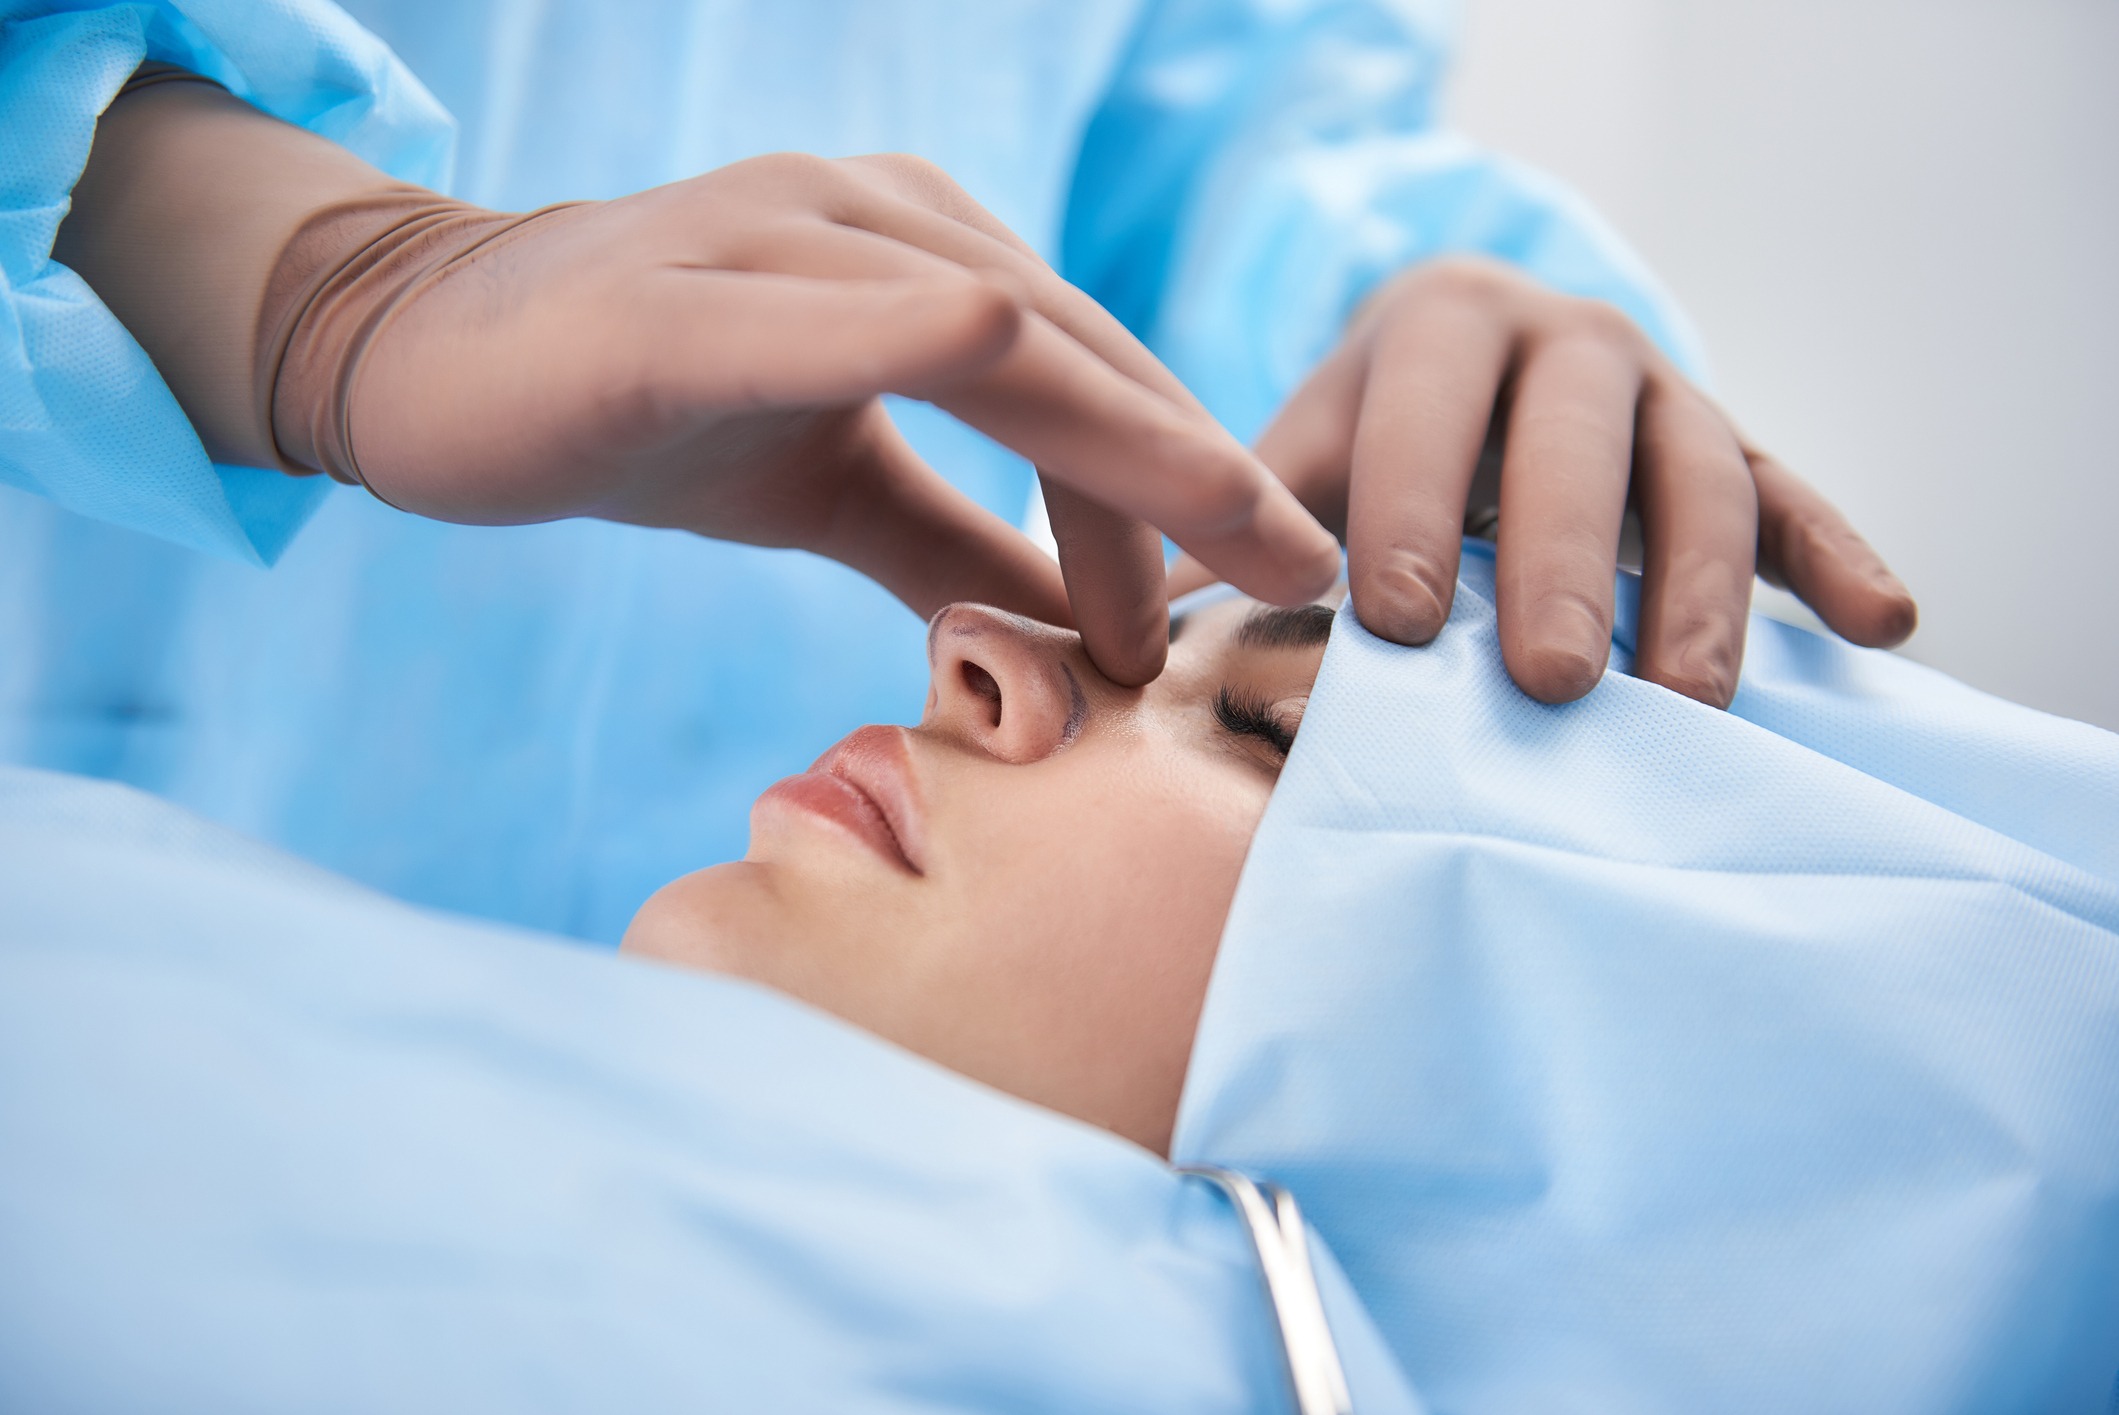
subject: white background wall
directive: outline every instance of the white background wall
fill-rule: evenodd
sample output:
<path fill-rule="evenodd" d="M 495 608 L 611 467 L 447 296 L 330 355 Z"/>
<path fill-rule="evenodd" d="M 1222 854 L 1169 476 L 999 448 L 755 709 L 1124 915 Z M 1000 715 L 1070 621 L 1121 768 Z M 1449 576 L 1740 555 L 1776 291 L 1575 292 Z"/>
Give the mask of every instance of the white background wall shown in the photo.
<path fill-rule="evenodd" d="M 1920 597 L 1924 623 L 1907 651 L 1984 689 L 2119 730 L 2119 0 L 1470 0 L 1454 97 L 1454 120 L 1475 138 L 1541 164 L 1582 188 L 1638 245 L 1699 322 L 1714 362 L 1717 393 L 1754 435 L 1843 506 Z"/>

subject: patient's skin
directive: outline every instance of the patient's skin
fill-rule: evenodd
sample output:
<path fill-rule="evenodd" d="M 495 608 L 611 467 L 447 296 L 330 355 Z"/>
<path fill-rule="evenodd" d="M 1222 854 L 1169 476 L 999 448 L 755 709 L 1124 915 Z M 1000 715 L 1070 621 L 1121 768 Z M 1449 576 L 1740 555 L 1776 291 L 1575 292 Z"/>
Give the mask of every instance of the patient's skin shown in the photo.
<path fill-rule="evenodd" d="M 1240 869 L 1322 658 L 1331 612 L 1320 605 L 1277 611 L 1240 598 L 1204 608 L 1181 623 L 1165 674 L 1141 690 L 1120 687 L 1098 674 L 1075 635 L 977 605 L 951 605 L 930 624 L 931 695 L 919 726 L 860 728 L 807 773 L 776 785 L 754 804 L 747 858 L 694 873 L 661 890 L 636 916 L 622 946 L 631 952 L 755 979 L 811 1003 L 974 1078 L 1166 1153 L 1204 991 Z"/>

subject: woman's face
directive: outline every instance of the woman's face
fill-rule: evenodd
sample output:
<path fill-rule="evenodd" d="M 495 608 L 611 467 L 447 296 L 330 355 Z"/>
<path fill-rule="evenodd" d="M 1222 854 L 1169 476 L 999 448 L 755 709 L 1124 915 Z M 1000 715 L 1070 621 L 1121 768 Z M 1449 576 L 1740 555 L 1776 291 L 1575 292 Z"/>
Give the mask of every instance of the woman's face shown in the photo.
<path fill-rule="evenodd" d="M 663 889 L 637 914 L 623 945 L 631 952 L 751 978 L 811 1003 L 974 1078 L 1166 1152 L 1209 972 L 1246 850 L 1282 765 L 1321 660 L 1332 612 L 1321 604 L 1278 610 L 1237 598 L 1202 609 L 1177 625 L 1166 673 L 1143 689 L 1120 688 L 1097 673 L 1074 634 L 980 606 L 952 605 L 930 623 L 931 696 L 918 727 L 863 727 L 825 754 L 809 772 L 776 784 L 754 804 L 747 858 L 692 874 Z"/>

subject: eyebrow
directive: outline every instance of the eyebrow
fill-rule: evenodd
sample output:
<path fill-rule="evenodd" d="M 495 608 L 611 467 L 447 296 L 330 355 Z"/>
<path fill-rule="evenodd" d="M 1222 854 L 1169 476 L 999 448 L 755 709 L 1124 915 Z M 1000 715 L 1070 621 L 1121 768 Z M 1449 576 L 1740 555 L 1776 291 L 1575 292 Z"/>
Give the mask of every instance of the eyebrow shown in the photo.
<path fill-rule="evenodd" d="M 1261 649 L 1312 647 L 1326 644 L 1337 612 L 1330 605 L 1308 604 L 1291 607 L 1261 607 L 1250 612 L 1237 629 L 1233 641 L 1238 648 Z"/>

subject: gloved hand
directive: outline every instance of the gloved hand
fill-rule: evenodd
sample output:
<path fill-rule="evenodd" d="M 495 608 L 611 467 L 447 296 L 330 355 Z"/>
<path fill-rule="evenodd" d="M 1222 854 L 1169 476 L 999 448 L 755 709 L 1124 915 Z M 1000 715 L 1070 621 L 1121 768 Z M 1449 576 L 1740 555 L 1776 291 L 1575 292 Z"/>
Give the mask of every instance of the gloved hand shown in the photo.
<path fill-rule="evenodd" d="M 333 472 L 407 509 L 451 520 L 501 523 L 590 514 L 826 553 L 874 576 L 922 613 L 954 598 L 983 600 L 1081 629 L 1091 654 L 1114 681 L 1152 678 L 1166 649 L 1157 526 L 1219 574 L 1266 600 L 1308 598 L 1337 562 L 1327 537 L 1142 347 L 931 166 L 907 158 L 762 158 L 622 200 L 515 216 L 478 210 L 387 179 L 341 150 L 193 80 L 129 93 L 105 117 L 56 254 L 80 271 L 154 358 L 217 460 Z M 1606 660 L 1620 514 L 1631 497 L 1647 540 L 1639 673 L 1717 705 L 1733 694 L 1754 563 L 1857 643 L 1892 644 L 1912 631 L 1913 601 L 1834 510 L 1754 449 L 1614 310 L 1554 294 L 1498 266 L 1455 260 L 1414 270 L 1382 289 L 1261 440 L 1258 453 L 1350 547 L 1357 612 L 1385 637 L 1423 643 L 1447 618 L 1464 509 L 1490 428 L 1501 435 L 1501 631 L 1511 673 L 1532 694 L 1556 702 L 1587 692 Z M 885 390 L 925 397 L 1034 459 L 1044 476 L 1065 575 L 918 461 L 875 402 Z"/>
<path fill-rule="evenodd" d="M 55 254 L 81 274 L 151 355 L 217 461 L 332 473 L 405 510 L 451 521 L 497 524 L 592 516 L 827 554 L 877 579 L 922 614 L 967 598 L 1078 626 L 1099 667 L 1119 682 L 1141 683 L 1159 672 L 1167 642 L 1159 529 L 1254 596 L 1298 603 L 1328 588 L 1340 566 L 1334 538 L 1118 324 L 932 166 L 909 158 L 763 157 L 630 197 L 514 215 L 483 210 L 390 180 L 334 145 L 262 115 L 216 87 L 169 70 L 138 81 L 105 115 Z M 893 428 L 877 398 L 887 391 L 927 399 L 1032 459 L 1043 473 L 1063 570 L 925 466 Z"/>
<path fill-rule="evenodd" d="M 1614 307 L 1557 294 L 1499 263 L 1455 257 L 1418 267 L 1385 284 L 1356 314 L 1341 345 L 1292 396 L 1257 444 L 1259 454 L 1348 545 L 1352 599 L 1363 624 L 1383 638 L 1418 645 L 1440 632 L 1452 602 L 1466 508 L 1498 508 L 1497 611 L 1507 668 L 1524 690 L 1550 703 L 1575 699 L 1595 685 L 1607 659 L 1622 520 L 1629 503 L 1639 515 L 1645 551 L 1636 674 L 1704 702 L 1725 707 L 1737 687 L 1753 571 L 1796 592 L 1832 629 L 1860 645 L 1892 646 L 1911 634 L 1917 613 L 1910 594 L 1833 506 L 1756 447 Z M 1180 571 L 1173 589 L 1203 577 Z"/>

